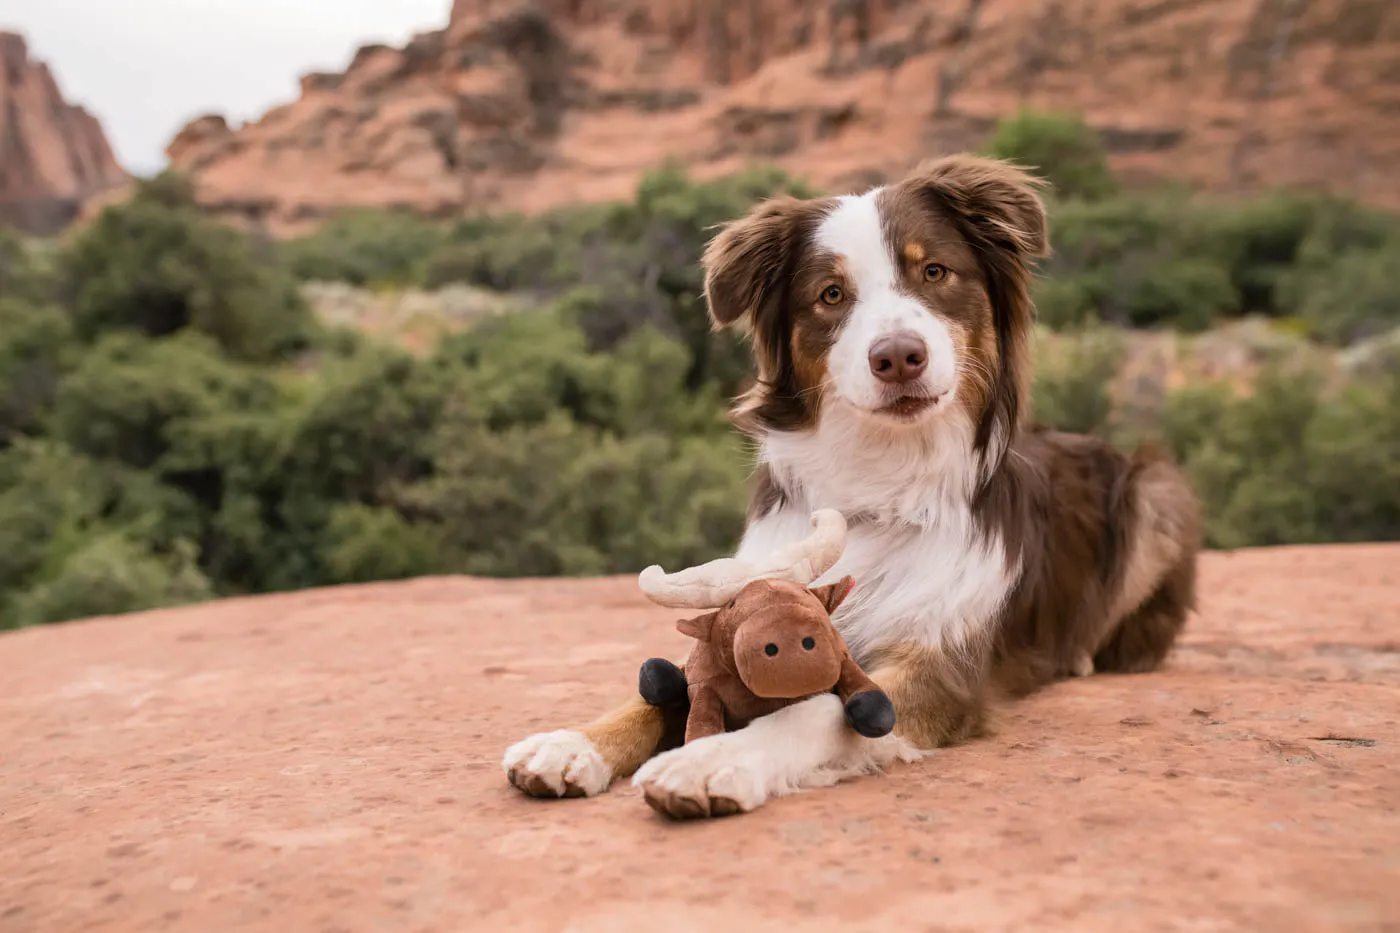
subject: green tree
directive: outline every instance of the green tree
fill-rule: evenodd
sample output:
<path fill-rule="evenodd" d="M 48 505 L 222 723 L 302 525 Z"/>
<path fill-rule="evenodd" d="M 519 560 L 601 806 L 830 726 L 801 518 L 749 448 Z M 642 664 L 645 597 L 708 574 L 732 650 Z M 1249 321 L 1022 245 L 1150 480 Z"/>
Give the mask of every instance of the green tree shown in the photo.
<path fill-rule="evenodd" d="M 1117 191 L 1117 185 L 1100 138 L 1077 114 L 1023 110 L 998 122 L 986 149 L 988 155 L 1013 161 L 1032 169 L 1051 182 L 1055 195 L 1060 199 L 1097 200 L 1109 197 Z"/>
<path fill-rule="evenodd" d="M 358 209 L 340 212 L 313 233 L 281 243 L 280 250 L 290 271 L 300 280 L 338 281 L 359 285 L 405 285 L 415 281 L 426 258 L 446 241 L 447 233 L 443 225 L 403 211 Z"/>
<path fill-rule="evenodd" d="M 91 226 L 79 232 L 60 261 L 64 292 L 79 337 L 91 341 L 107 331 L 122 330 L 160 338 L 189 328 L 209 335 L 229 354 L 249 360 L 272 360 L 305 347 L 312 330 L 312 319 L 292 279 L 271 256 L 262 256 L 251 240 L 234 230 L 201 217 L 178 181 L 164 177 L 144 184 L 130 202 L 107 208 Z"/>

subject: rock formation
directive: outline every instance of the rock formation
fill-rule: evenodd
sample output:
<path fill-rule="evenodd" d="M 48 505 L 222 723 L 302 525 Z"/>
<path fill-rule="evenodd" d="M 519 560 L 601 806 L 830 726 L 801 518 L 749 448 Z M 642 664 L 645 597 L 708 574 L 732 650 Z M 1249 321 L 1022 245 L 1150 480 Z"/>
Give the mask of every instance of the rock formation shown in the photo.
<path fill-rule="evenodd" d="M 1400 3 L 1383 0 L 824 0 L 455 0 L 447 28 L 417 36 L 404 49 L 365 45 L 343 73 L 305 75 L 300 98 L 236 130 L 214 115 L 191 122 L 168 147 L 173 165 L 197 174 L 202 201 L 221 214 L 264 220 L 275 232 L 302 229 L 344 205 L 402 206 L 440 216 L 481 209 L 539 210 L 562 203 L 627 196 L 641 173 L 670 158 L 706 178 L 757 161 L 776 162 L 826 188 L 857 187 L 900 172 L 923 156 L 981 144 L 996 119 L 1022 105 L 1077 110 L 1103 134 L 1115 166 L 1130 183 L 1174 178 L 1212 192 L 1246 192 L 1273 185 L 1322 187 L 1400 208 Z"/>
<path fill-rule="evenodd" d="M 40 234 L 53 233 L 74 218 L 85 198 L 122 184 L 128 177 L 115 158 L 98 120 L 81 107 L 67 103 L 47 65 L 30 59 L 24 39 L 15 33 L 0 32 L 0 223 Z"/>

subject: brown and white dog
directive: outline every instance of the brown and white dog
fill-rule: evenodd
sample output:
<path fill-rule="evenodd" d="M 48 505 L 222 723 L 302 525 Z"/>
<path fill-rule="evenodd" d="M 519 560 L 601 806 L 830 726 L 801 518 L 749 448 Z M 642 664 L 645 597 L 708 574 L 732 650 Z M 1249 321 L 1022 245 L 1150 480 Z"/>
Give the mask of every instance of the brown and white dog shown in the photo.
<path fill-rule="evenodd" d="M 980 734 L 993 697 L 1019 695 L 1064 675 L 1151 670 L 1163 660 L 1194 605 L 1195 569 L 1201 534 L 1199 508 L 1189 485 L 1169 462 L 1144 449 L 1128 458 L 1092 438 L 1040 430 L 1028 423 L 1031 260 L 1048 252 L 1046 218 L 1035 178 L 1006 163 L 958 155 L 926 164 L 901 182 L 856 196 L 766 201 L 717 236 L 705 253 L 707 303 L 717 326 L 744 324 L 752 333 L 758 380 L 736 406 L 736 423 L 758 444 L 760 472 L 739 557 L 760 556 L 804 537 L 814 509 L 839 509 L 851 526 L 845 552 L 818 584 L 853 575 L 860 583 L 834 619 L 858 661 L 890 696 L 898 713 L 895 735 L 864 739 L 846 725 L 839 698 L 819 695 L 731 732 L 662 752 L 663 714 L 637 699 L 586 726 L 530 736 L 507 750 L 503 764 L 513 786 L 536 796 L 587 796 L 630 773 L 655 807 L 678 817 L 749 811 L 774 797 L 871 771 Z"/>

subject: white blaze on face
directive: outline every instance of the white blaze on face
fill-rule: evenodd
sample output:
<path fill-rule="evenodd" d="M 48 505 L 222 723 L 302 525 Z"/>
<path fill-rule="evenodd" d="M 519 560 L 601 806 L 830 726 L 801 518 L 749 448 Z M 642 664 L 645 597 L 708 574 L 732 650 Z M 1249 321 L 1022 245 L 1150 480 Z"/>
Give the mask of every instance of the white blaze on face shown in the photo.
<path fill-rule="evenodd" d="M 842 197 L 817 227 L 815 245 L 841 258 L 848 277 L 847 287 L 854 292 L 854 304 L 849 310 L 827 360 L 832 386 L 838 396 L 861 410 L 872 411 L 890 403 L 899 393 L 935 396 L 954 391 L 956 380 L 955 346 L 947 325 L 914 297 L 900 290 L 900 274 L 889 246 L 886 242 L 878 202 L 879 188 L 862 195 Z M 919 379 L 898 389 L 882 382 L 871 372 L 869 357 L 872 345 L 883 338 L 905 331 L 921 336 L 928 350 L 927 368 Z"/>

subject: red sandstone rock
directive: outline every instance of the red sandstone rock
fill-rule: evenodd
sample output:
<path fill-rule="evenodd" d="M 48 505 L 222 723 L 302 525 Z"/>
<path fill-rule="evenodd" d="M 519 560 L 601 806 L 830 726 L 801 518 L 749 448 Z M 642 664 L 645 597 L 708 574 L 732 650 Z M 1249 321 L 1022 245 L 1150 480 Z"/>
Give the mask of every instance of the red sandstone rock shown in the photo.
<path fill-rule="evenodd" d="M 75 218 L 84 199 L 122 184 L 128 177 L 115 158 L 98 120 L 81 107 L 67 103 L 47 65 L 30 59 L 24 38 L 14 33 L 0 32 L 0 224 L 14 225 L 34 233 L 52 233 Z"/>
<path fill-rule="evenodd" d="M 531 801 L 507 786 L 498 761 L 511 740 L 599 711 L 634 689 L 639 659 L 684 647 L 670 615 L 641 598 L 633 578 L 502 582 L 453 578 L 304 592 L 21 631 L 0 635 L 0 924 L 5 933 L 68 931 L 637 931 L 995 931 L 1385 931 L 1400 923 L 1400 545 L 1246 551 L 1204 556 L 1202 612 L 1163 672 L 1062 682 L 1007 710 L 999 734 L 876 777 L 776 801 L 754 814 L 690 826 L 665 823 L 626 785 L 593 800 Z"/>
<path fill-rule="evenodd" d="M 982 145 L 995 121 L 1021 105 L 1078 110 L 1103 134 L 1116 168 L 1131 181 L 1179 179 L 1213 192 L 1250 192 L 1269 185 L 1320 187 L 1400 208 L 1400 82 L 1400 5 L 1390 0 L 1043 0 L 829 0 L 454 0 L 448 29 L 419 36 L 403 49 L 366 45 L 343 74 L 307 75 L 299 99 L 231 132 L 205 118 L 178 136 L 169 149 L 174 166 L 197 172 L 203 202 L 231 218 L 259 217 L 274 233 L 301 230 L 343 205 L 398 205 L 437 215 L 508 208 L 535 211 L 566 203 L 628 197 L 642 173 L 670 157 L 706 178 L 756 162 L 776 162 L 828 189 L 856 187 L 904 172 L 921 157 Z"/>

